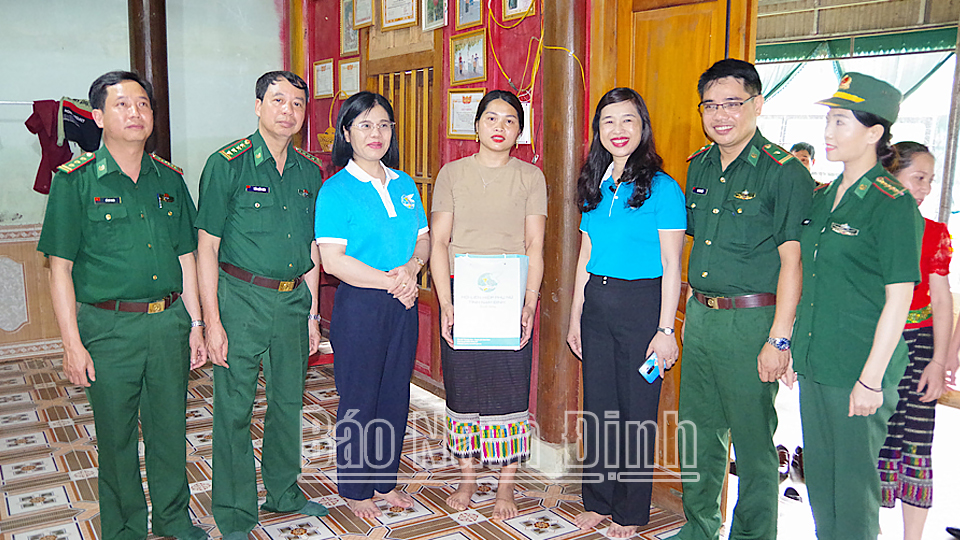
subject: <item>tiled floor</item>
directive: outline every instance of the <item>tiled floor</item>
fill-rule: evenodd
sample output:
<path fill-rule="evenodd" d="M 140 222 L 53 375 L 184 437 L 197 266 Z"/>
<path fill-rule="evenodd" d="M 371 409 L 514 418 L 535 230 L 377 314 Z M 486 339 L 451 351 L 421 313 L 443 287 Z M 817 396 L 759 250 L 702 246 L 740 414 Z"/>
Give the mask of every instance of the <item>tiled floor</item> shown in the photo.
<path fill-rule="evenodd" d="M 303 415 L 303 472 L 300 485 L 308 497 L 332 508 L 329 516 L 321 519 L 306 516 L 263 513 L 253 535 L 262 540 L 327 539 L 357 540 L 361 538 L 409 540 L 566 540 L 603 538 L 603 531 L 579 531 L 573 524 L 573 517 L 582 510 L 578 485 L 551 482 L 532 469 L 522 470 L 517 489 L 520 517 L 503 521 L 490 519 L 497 485 L 494 470 L 481 472 L 481 487 L 470 510 L 456 513 L 443 502 L 457 485 L 455 463 L 442 447 L 442 402 L 415 388 L 411 418 L 404 444 L 401 483 L 417 502 L 413 509 L 386 508 L 378 520 L 355 519 L 336 494 L 333 428 L 338 397 L 330 368 L 310 368 L 307 379 Z M 97 498 L 97 455 L 93 417 L 83 392 L 62 378 L 57 357 L 0 364 L 0 472 L 4 500 L 0 513 L 0 537 L 4 540 L 92 540 L 100 537 Z M 187 402 L 188 427 L 187 432 L 188 472 L 192 495 L 191 508 L 194 520 L 216 538 L 220 536 L 210 511 L 211 469 L 212 385 L 209 368 L 193 372 Z M 655 509 L 649 526 L 642 530 L 639 537 L 648 540 L 671 537 L 682 522 L 678 516 Z M 257 457 L 265 407 L 262 390 L 254 407 L 253 437 Z"/>

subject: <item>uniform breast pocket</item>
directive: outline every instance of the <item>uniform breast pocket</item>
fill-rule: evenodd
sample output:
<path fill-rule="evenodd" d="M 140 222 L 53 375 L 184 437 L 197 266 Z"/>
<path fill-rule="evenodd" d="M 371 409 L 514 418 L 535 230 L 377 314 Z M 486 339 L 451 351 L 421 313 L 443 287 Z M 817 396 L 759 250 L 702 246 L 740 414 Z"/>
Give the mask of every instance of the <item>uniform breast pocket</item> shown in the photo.
<path fill-rule="evenodd" d="M 272 197 L 268 194 L 248 194 L 252 196 L 241 197 L 237 210 L 237 215 L 241 229 L 253 232 L 260 232 L 268 230 L 271 226 L 272 210 L 275 203 Z"/>
<path fill-rule="evenodd" d="M 728 214 L 732 226 L 729 231 L 731 243 L 751 246 L 758 241 L 758 231 L 764 231 L 768 229 L 762 226 L 762 204 L 760 200 L 755 198 L 748 199 L 734 198 L 728 200 L 723 204 L 722 211 Z"/>
<path fill-rule="evenodd" d="M 88 209 L 87 215 L 88 221 L 84 234 L 89 238 L 89 242 L 103 248 L 119 251 L 132 248 L 133 238 L 132 224 L 126 207 L 119 205 L 96 205 Z"/>

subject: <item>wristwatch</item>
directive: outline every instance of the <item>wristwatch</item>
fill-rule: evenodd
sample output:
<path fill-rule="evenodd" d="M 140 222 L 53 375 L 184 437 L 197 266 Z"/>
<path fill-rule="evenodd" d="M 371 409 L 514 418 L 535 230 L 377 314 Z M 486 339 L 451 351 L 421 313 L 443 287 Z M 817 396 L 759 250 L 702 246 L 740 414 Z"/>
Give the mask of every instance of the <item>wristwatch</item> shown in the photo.
<path fill-rule="evenodd" d="M 423 268 L 425 265 L 425 261 L 419 257 L 414 255 L 413 259 L 415 259 L 416 263 L 417 263 L 419 268 Z"/>
<path fill-rule="evenodd" d="M 658 326 L 657 331 L 662 333 L 666 335 L 672 335 L 676 332 L 673 328 L 659 327 Z"/>
<path fill-rule="evenodd" d="M 789 350 L 791 342 L 788 338 L 776 338 L 768 337 L 766 340 L 767 343 L 777 348 L 778 350 L 783 351 Z"/>

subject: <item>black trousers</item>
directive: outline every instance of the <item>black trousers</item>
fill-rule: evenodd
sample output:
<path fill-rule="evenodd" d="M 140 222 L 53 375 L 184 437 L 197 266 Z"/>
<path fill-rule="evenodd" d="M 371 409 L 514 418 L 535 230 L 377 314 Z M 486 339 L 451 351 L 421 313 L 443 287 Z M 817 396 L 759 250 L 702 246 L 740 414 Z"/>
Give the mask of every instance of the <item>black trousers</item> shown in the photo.
<path fill-rule="evenodd" d="M 646 351 L 658 327 L 661 293 L 661 279 L 623 280 L 592 275 L 585 286 L 581 326 L 585 420 L 584 431 L 586 457 L 582 493 L 585 510 L 611 515 L 614 522 L 625 526 L 646 524 L 649 520 L 656 433 L 656 422 L 662 378 L 649 383 L 637 372 L 646 359 Z"/>
<path fill-rule="evenodd" d="M 383 290 L 360 288 L 342 283 L 337 288 L 331 320 L 330 338 L 334 349 L 334 367 L 336 388 L 340 398 L 336 423 L 338 491 L 341 497 L 357 500 L 372 498 L 375 490 L 384 494 L 395 488 L 408 415 L 410 386 L 418 338 L 418 306 L 407 309 L 397 300 Z"/>

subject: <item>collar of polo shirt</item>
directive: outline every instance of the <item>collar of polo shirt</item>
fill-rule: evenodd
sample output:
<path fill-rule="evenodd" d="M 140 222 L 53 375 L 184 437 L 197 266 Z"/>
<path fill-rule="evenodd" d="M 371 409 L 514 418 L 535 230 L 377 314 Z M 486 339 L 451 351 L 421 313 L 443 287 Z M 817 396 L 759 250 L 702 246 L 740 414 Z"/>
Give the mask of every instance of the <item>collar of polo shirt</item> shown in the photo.
<path fill-rule="evenodd" d="M 362 182 L 368 183 L 375 188 L 390 218 L 397 216 L 395 208 L 389 194 L 387 187 L 390 181 L 399 177 L 397 173 L 390 169 L 380 162 L 385 174 L 386 182 L 381 184 L 378 178 L 372 176 L 362 169 L 352 158 L 348 163 L 345 168 L 352 176 Z"/>

